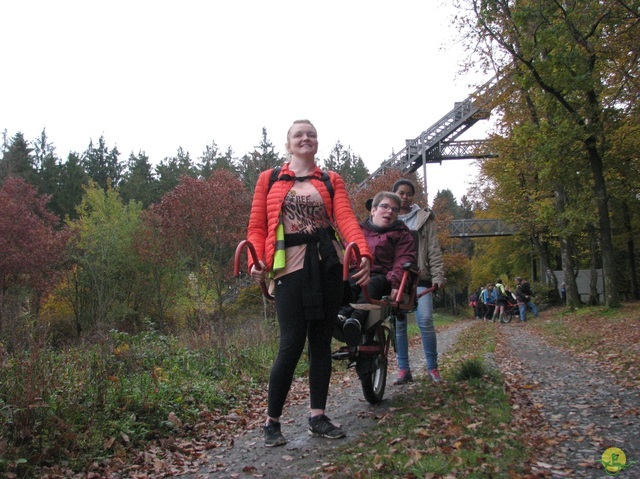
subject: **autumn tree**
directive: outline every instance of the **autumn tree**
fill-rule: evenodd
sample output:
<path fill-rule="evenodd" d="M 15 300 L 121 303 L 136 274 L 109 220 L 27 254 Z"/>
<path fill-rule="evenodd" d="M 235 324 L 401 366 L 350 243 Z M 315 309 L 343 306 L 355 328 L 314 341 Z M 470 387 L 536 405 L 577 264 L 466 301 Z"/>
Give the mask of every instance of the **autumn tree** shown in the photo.
<path fill-rule="evenodd" d="M 366 218 L 369 214 L 365 207 L 366 200 L 372 198 L 380 191 L 392 191 L 393 184 L 400 178 L 405 178 L 411 180 L 416 188 L 416 193 L 414 197 L 414 202 L 423 206 L 428 206 L 421 200 L 424 198 L 422 184 L 415 174 L 406 175 L 397 169 L 389 169 L 384 175 L 380 175 L 368 181 L 364 187 L 360 188 L 354 184 L 348 185 L 351 200 L 356 216 L 360 219 Z"/>
<path fill-rule="evenodd" d="M 200 322 L 207 317 L 207 303 L 214 300 L 221 317 L 223 313 L 224 295 L 232 279 L 232 260 L 236 246 L 245 236 L 251 197 L 246 191 L 241 180 L 227 169 L 215 170 L 207 180 L 183 177 L 178 186 L 166 195 L 159 204 L 153 207 L 154 213 L 158 215 L 163 236 L 173 242 L 175 254 L 185 259 L 194 279 L 194 288 L 197 307 L 197 317 Z"/>
<path fill-rule="evenodd" d="M 180 312 L 178 308 L 179 300 L 187 296 L 188 275 L 189 271 L 187 259 L 175 253 L 173 238 L 168 238 L 163 235 L 162 224 L 162 218 L 151 208 L 143 212 L 141 224 L 135 236 L 135 246 L 140 262 L 139 266 L 141 270 L 139 290 L 144 292 L 137 304 L 137 312 L 144 317 L 149 317 L 160 330 L 177 329 L 181 324 Z"/>
<path fill-rule="evenodd" d="M 580 143 L 583 161 L 588 167 L 591 178 L 592 195 L 596 203 L 598 235 L 603 266 L 606 304 L 617 307 L 619 300 L 615 280 L 617 275 L 611 225 L 606 177 L 609 155 L 608 126 L 611 112 L 628 103 L 628 98 L 637 98 L 637 78 L 624 72 L 637 72 L 639 63 L 637 2 L 601 1 L 594 0 L 559 2 L 551 0 L 514 2 L 507 0 L 460 0 L 457 7 L 468 8 L 469 16 L 460 15 L 464 30 L 475 55 L 481 55 L 479 62 L 496 67 L 497 71 L 511 70 L 512 80 L 527 92 L 535 90 L 545 97 L 541 101 L 549 102 L 554 127 L 562 129 Z M 623 81 L 619 83 L 612 81 L 618 75 Z M 509 109 L 510 103 L 505 101 L 502 108 Z"/>
<path fill-rule="evenodd" d="M 64 246 L 67 239 L 67 232 L 59 228 L 59 218 L 45 208 L 49 197 L 38 196 L 34 187 L 18 177 L 7 177 L 0 187 L 0 337 L 6 337 L 7 332 L 23 331 L 21 321 L 25 321 L 29 314 L 37 316 L 41 300 L 54 282 L 63 261 Z"/>
<path fill-rule="evenodd" d="M 141 204 L 133 201 L 124 205 L 116 190 L 112 188 L 103 189 L 93 182 L 86 190 L 79 208 L 78 219 L 69 224 L 74 237 L 70 243 L 69 255 L 75 265 L 70 270 L 72 277 L 65 283 L 68 289 L 58 293 L 65 296 L 75 313 L 75 326 L 78 334 L 89 331 L 105 332 L 114 327 L 134 327 L 141 318 L 137 315 L 135 306 L 138 300 L 139 286 L 141 282 L 139 263 L 135 247 L 136 235 L 140 227 Z"/>
<path fill-rule="evenodd" d="M 454 197 L 445 191 L 436 196 L 434 200 L 433 208 L 438 234 L 438 240 L 442 251 L 445 274 L 447 281 L 445 288 L 445 293 L 449 299 L 449 303 L 453 312 L 456 312 L 458 308 L 459 294 L 468 289 L 470 277 L 470 260 L 460 239 L 451 237 L 449 233 L 449 226 L 455 215 L 458 206 L 454 199 L 453 204 L 449 201 Z M 466 300 L 466 293 L 463 300 Z"/>
<path fill-rule="evenodd" d="M 552 259 L 557 251 L 557 243 L 568 245 L 572 240 L 571 230 L 562 226 L 564 216 L 559 210 L 559 204 L 554 195 L 560 186 L 556 178 L 568 177 L 568 171 L 552 173 L 554 163 L 550 162 L 548 158 L 553 155 L 553 134 L 532 118 L 524 126 L 509 130 L 509 122 L 513 117 L 513 108 L 505 114 L 503 133 L 508 130 L 510 134 L 503 136 L 495 135 L 490 140 L 494 151 L 498 152 L 498 157 L 482 161 L 479 180 L 487 185 L 483 193 L 486 210 L 490 212 L 492 218 L 499 218 L 513 225 L 517 232 L 506 242 L 502 237 L 485 243 L 476 242 L 478 256 L 474 261 L 493 265 L 494 276 L 505 274 L 508 278 L 516 275 L 529 276 L 529 270 L 533 262 L 522 264 L 521 258 L 531 259 L 536 258 L 548 282 L 553 285 L 552 291 L 557 291 L 557 280 L 553 274 Z M 572 162 L 567 148 L 560 148 L 564 153 L 564 163 L 556 163 L 557 167 L 563 166 L 570 171 Z M 590 215 L 579 215 L 583 222 L 574 221 L 573 228 L 581 230 Z M 572 268 L 573 255 L 563 261 L 563 267 Z M 532 272 L 532 279 L 539 280 L 541 276 Z M 574 276 L 572 272 L 566 276 L 567 283 Z M 577 288 L 575 298 L 578 302 Z"/>

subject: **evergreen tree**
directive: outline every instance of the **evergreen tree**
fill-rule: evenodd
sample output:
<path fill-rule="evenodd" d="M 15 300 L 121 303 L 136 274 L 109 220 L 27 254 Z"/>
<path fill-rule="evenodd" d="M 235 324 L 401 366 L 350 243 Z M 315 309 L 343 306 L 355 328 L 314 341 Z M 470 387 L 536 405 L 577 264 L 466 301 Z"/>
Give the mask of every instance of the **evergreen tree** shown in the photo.
<path fill-rule="evenodd" d="M 152 170 L 152 166 L 147 155 L 143 152 L 139 152 L 137 156 L 131 153 L 123 177 L 119 190 L 122 200 L 126 204 L 133 200 L 140 202 L 145 209 L 151 204 L 161 199 L 158 194 L 159 188 L 159 182 L 155 177 Z"/>
<path fill-rule="evenodd" d="M 68 156 L 67 161 L 59 166 L 58 189 L 54 199 L 55 206 L 53 209 L 63 218 L 67 218 L 71 220 L 76 219 L 78 215 L 76 209 L 80 204 L 82 200 L 84 187 L 88 185 L 89 179 L 82 166 L 80 156 L 74 152 L 70 152 Z"/>
<path fill-rule="evenodd" d="M 0 162 L 0 181 L 4 181 L 8 176 L 16 176 L 23 179 L 32 185 L 36 186 L 37 180 L 37 173 L 34 162 L 33 149 L 25 139 L 23 133 L 19 132 L 14 135 L 8 148 L 4 153 Z"/>
<path fill-rule="evenodd" d="M 446 208 L 450 213 L 453 219 L 458 219 L 463 216 L 461 208 L 453 194 L 453 192 L 449 189 L 445 189 L 443 190 L 439 190 L 435 196 L 434 201 L 434 205 L 436 201 L 442 202 L 441 207 Z"/>
<path fill-rule="evenodd" d="M 474 216 L 474 204 L 467 195 L 463 195 L 460 201 L 460 215 L 461 213 L 460 219 L 472 219 Z"/>
<path fill-rule="evenodd" d="M 208 145 L 200 158 L 197 167 L 200 178 L 206 179 L 211 175 L 214 170 L 225 169 L 234 173 L 237 173 L 237 167 L 234 165 L 232 148 L 231 150 L 230 146 L 226 153 L 220 154 L 216 142 L 212 141 L 211 145 Z"/>
<path fill-rule="evenodd" d="M 324 169 L 337 172 L 347 184 L 359 184 L 369 176 L 369 172 L 360 156 L 354 154 L 350 147 L 345 148 L 340 141 L 337 141 L 331 151 L 328 159 L 324 160 Z"/>
<path fill-rule="evenodd" d="M 48 139 L 44 128 L 41 135 L 34 143 L 34 161 L 37 171 L 37 186 L 40 193 L 43 194 L 51 195 L 52 199 L 50 205 L 57 214 L 61 213 L 55 209 L 55 196 L 58 192 L 59 170 L 59 160 L 55 154 L 55 148 Z"/>
<path fill-rule="evenodd" d="M 115 146 L 111 151 L 107 146 L 104 137 L 100 136 L 98 143 L 95 147 L 92 140 L 82 157 L 82 165 L 88 175 L 95 183 L 106 191 L 108 187 L 117 187 L 121 180 L 124 167 L 119 162 L 119 152 Z"/>
<path fill-rule="evenodd" d="M 158 196 L 160 198 L 177 186 L 183 176 L 194 177 L 198 176 L 197 168 L 193 164 L 189 153 L 184 151 L 180 146 L 175 157 L 168 157 L 161 161 L 156 168 L 156 174 L 159 181 L 159 187 Z"/>
<path fill-rule="evenodd" d="M 262 135 L 260 143 L 252 153 L 244 155 L 240 161 L 239 172 L 247 190 L 252 193 L 254 190 L 259 175 L 263 171 L 279 166 L 283 163 L 283 159 L 275 152 L 275 148 L 273 144 L 268 138 L 266 128 L 262 128 Z"/>
<path fill-rule="evenodd" d="M 2 143 L 0 151 L 0 154 L 3 155 L 8 150 L 9 146 L 9 137 L 7 129 L 5 128 L 2 133 Z"/>

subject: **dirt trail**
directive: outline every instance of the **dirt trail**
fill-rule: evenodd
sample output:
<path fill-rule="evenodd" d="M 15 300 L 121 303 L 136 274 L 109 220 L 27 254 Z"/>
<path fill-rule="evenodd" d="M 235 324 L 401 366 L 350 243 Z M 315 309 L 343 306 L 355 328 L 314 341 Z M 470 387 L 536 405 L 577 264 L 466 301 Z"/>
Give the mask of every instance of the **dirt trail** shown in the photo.
<path fill-rule="evenodd" d="M 286 407 L 282 418 L 282 432 L 289 441 L 285 446 L 274 448 L 266 448 L 263 444 L 261 427 L 255 427 L 236 440 L 233 447 L 223 451 L 215 451 L 207 464 L 198 473 L 180 477 L 194 479 L 256 477 L 267 479 L 303 478 L 330 458 L 334 449 L 356 439 L 364 432 L 375 426 L 377 418 L 392 407 L 396 396 L 403 393 L 409 386 L 394 386 L 392 383 L 398 369 L 393 356 L 389 369 L 385 398 L 381 404 L 371 406 L 363 397 L 360 383 L 354 370 L 349 370 L 346 374 L 335 375 L 338 381 L 332 381 L 326 410 L 329 417 L 347 431 L 347 438 L 333 441 L 321 438 L 311 438 L 307 432 L 307 422 L 308 410 L 306 404 L 291 405 Z M 437 333 L 440 362 L 446 361 L 447 351 L 455 342 L 459 332 L 472 325 L 473 321 L 460 321 L 453 326 Z M 410 348 L 410 359 L 414 376 L 423 376 L 426 372 L 425 359 L 420 342 Z M 306 386 L 303 382 L 301 389 Z"/>
<path fill-rule="evenodd" d="M 540 433 L 552 442 L 558 441 L 547 458 L 541 458 L 540 470 L 551 471 L 552 477 L 595 478 L 608 477 L 600 462 L 603 452 L 610 447 L 621 448 L 626 455 L 627 461 L 634 460 L 639 462 L 619 474 L 620 477 L 640 478 L 640 391 L 631 384 L 620 383 L 613 372 L 607 370 L 597 363 L 574 357 L 569 353 L 548 344 L 526 326 L 518 323 L 502 325 L 506 347 L 500 365 L 504 374 L 518 374 L 521 389 L 529 396 L 530 407 L 538 410 L 548 424 Z M 607 353 L 600 350 L 602 357 Z"/>
<path fill-rule="evenodd" d="M 540 418 L 536 426 L 524 433 L 547 449 L 531 462 L 534 470 L 544 473 L 544 477 L 561 478 L 565 477 L 595 479 L 608 477 L 599 461 L 607 448 L 616 447 L 624 451 L 628 461 L 638 461 L 620 473 L 620 477 L 640 477 L 640 390 L 632 384 L 618 381 L 615 374 L 596 362 L 584 359 L 547 343 L 525 323 L 495 324 L 500 330 L 499 342 L 494 359 L 518 399 L 514 412 L 524 417 L 533 414 Z M 252 477 L 270 479 L 305 478 L 324 463 L 330 463 L 335 449 L 353 441 L 375 427 L 380 417 L 393 408 L 395 398 L 404 393 L 412 386 L 392 386 L 397 369 L 392 356 L 384 402 L 374 407 L 364 400 L 357 374 L 352 370 L 334 375 L 326 413 L 348 432 L 347 438 L 335 441 L 309 437 L 307 433 L 307 398 L 286 408 L 283 417 L 283 432 L 289 441 L 287 445 L 277 448 L 264 448 L 260 424 L 253 424 L 229 449 L 213 451 L 207 464 L 196 473 L 181 477 L 192 479 L 226 479 Z M 438 346 L 441 362 L 446 362 L 448 349 L 455 343 L 460 331 L 481 323 L 461 320 L 448 329 L 438 332 Z M 424 355 L 419 341 L 413 343 L 410 349 L 411 362 L 415 376 L 426 375 Z M 306 391 L 306 380 L 301 379 L 294 387 L 298 391 Z"/>

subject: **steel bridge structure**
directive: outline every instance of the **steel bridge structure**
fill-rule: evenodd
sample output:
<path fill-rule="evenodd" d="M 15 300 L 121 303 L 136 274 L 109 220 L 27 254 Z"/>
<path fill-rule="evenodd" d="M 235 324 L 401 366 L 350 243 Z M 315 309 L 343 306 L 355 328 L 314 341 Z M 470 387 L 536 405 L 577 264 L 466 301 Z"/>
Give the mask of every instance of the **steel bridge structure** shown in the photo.
<path fill-rule="evenodd" d="M 446 159 L 467 159 L 488 158 L 498 156 L 487 149 L 486 142 L 481 140 L 467 141 L 456 141 L 456 139 L 479 121 L 489 119 L 491 110 L 489 100 L 502 92 L 507 83 L 504 78 L 496 75 L 463 101 L 455 103 L 453 109 L 414 139 L 405 140 L 405 147 L 382 163 L 372 174 L 359 184 L 359 188 L 364 188 L 369 181 L 383 175 L 388 169 L 399 170 L 405 173 L 412 173 L 428 163 L 440 163 Z"/>
<path fill-rule="evenodd" d="M 481 237 L 512 236 L 516 231 L 515 226 L 499 219 L 462 219 L 451 221 L 448 226 L 450 237 L 464 238 Z"/>

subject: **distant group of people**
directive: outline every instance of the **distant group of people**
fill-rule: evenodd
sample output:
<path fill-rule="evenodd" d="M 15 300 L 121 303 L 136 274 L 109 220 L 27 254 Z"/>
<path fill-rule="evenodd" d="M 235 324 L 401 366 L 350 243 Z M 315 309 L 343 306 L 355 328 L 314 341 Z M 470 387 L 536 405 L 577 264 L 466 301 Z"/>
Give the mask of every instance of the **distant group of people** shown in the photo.
<path fill-rule="evenodd" d="M 357 243 L 362 262 L 351 271 L 350 282 L 353 303 L 362 302 L 362 290 L 367 287 L 371 298 L 397 294 L 405 262 L 417 263 L 421 273 L 417 287 L 419 293 L 432 285 L 444 286 L 445 281 L 442 258 L 432 212 L 412 203 L 416 188 L 409 180 L 400 180 L 388 191 L 378 193 L 371 202 L 370 217 L 360 224 L 356 219 L 342 178 L 334 172 L 324 172 L 316 165 L 315 158 L 318 148 L 317 130 L 309 120 L 297 120 L 288 130 L 286 148 L 291 158 L 277 172 L 277 178 L 272 178 L 273 170 L 264 171 L 257 181 L 250 215 L 247 238 L 253 245 L 260 260 L 256 263 L 249 257 L 249 272 L 256 281 L 269 280 L 272 287 L 280 333 L 279 350 L 271 370 L 268 389 L 267 416 L 263 430 L 265 446 L 281 446 L 287 442 L 281 431 L 280 419 L 293 379 L 295 370 L 307 342 L 309 350 L 309 388 L 310 392 L 309 435 L 332 439 L 343 438 L 347 433 L 325 415 L 325 410 L 331 373 L 331 340 L 339 313 L 343 316 L 344 342 L 355 349 L 361 340 L 366 312 L 343 306 L 342 241 Z M 416 319 L 421 332 L 429 377 L 434 381 L 442 380 L 438 371 L 436 337 L 433 322 L 433 304 L 432 293 L 419 297 Z M 409 364 L 406 319 L 400 318 L 396 325 L 397 354 L 399 371 L 395 384 L 405 384 L 413 380 Z"/>
<path fill-rule="evenodd" d="M 479 286 L 469 299 L 470 305 L 474 310 L 475 319 L 493 322 L 497 320 L 502 321 L 506 308 L 517 304 L 519 313 L 519 318 L 521 322 L 526 322 L 526 313 L 529 308 L 532 312 L 534 317 L 538 317 L 538 312 L 537 307 L 532 298 L 535 296 L 528 281 L 524 277 L 517 276 L 515 279 L 516 287 L 515 294 L 511 292 L 508 285 L 503 284 L 502 279 L 497 279 L 495 283 L 489 283 L 484 286 Z"/>

